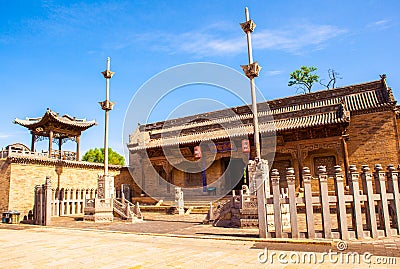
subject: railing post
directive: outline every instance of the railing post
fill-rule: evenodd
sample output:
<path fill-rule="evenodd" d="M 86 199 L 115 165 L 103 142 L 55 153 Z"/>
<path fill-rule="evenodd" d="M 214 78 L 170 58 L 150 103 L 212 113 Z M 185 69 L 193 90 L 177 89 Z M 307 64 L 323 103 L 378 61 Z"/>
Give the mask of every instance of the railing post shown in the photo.
<path fill-rule="evenodd" d="M 46 176 L 46 181 L 44 187 L 45 190 L 44 195 L 45 198 L 44 201 L 45 208 L 44 213 L 45 213 L 44 224 L 46 226 L 51 224 L 51 205 L 52 195 L 51 180 L 49 176 L 47 178 Z"/>
<path fill-rule="evenodd" d="M 76 214 L 76 189 L 72 188 L 71 191 L 71 213 L 72 215 Z"/>
<path fill-rule="evenodd" d="M 362 172 L 361 176 L 363 185 L 363 190 L 364 192 L 367 196 L 367 200 L 364 204 L 366 215 L 367 229 L 369 229 L 371 233 L 371 237 L 373 238 L 377 238 L 378 236 L 376 217 L 374 195 L 372 181 L 372 175 L 368 166 L 369 165 L 362 165 Z"/>
<path fill-rule="evenodd" d="M 324 238 L 332 238 L 330 212 L 328 196 L 328 185 L 327 183 L 328 177 L 325 166 L 319 166 L 318 169 L 318 174 L 320 193 L 320 198 L 322 213 L 322 221 L 323 219 L 322 225 L 324 234 Z"/>
<path fill-rule="evenodd" d="M 311 179 L 312 179 L 310 169 L 307 167 L 303 167 L 302 175 L 304 186 L 304 198 L 306 214 L 307 234 L 309 239 L 311 239 L 315 238 L 314 217 L 313 207 L 312 200 Z"/>
<path fill-rule="evenodd" d="M 358 239 L 364 238 L 363 228 L 363 224 L 361 206 L 360 198 L 359 179 L 359 175 L 357 171 L 357 169 L 355 165 L 350 165 L 351 188 L 351 193 L 353 196 L 353 217 L 352 222 L 356 231 L 356 235 Z"/>
<path fill-rule="evenodd" d="M 343 240 L 348 240 L 349 238 L 348 227 L 347 223 L 346 208 L 344 192 L 344 178 L 343 176 L 341 167 L 338 165 L 334 167 L 335 171 L 335 189 L 337 200 L 337 217 L 339 229 L 342 241 Z"/>
<path fill-rule="evenodd" d="M 280 193 L 280 189 L 279 184 L 280 178 L 279 173 L 277 169 L 273 169 L 271 173 L 271 179 L 273 198 L 273 204 L 274 216 L 275 236 L 277 238 L 282 238 L 282 223 L 281 214 Z"/>
<path fill-rule="evenodd" d="M 393 165 L 389 165 L 387 166 L 388 174 L 387 178 L 388 180 L 388 187 L 389 191 L 393 193 L 393 201 L 391 204 L 391 208 L 394 214 L 393 219 L 396 224 L 397 232 L 399 235 L 400 233 L 400 196 L 398 182 L 398 173 Z"/>
<path fill-rule="evenodd" d="M 33 210 L 34 224 L 39 224 L 39 212 L 38 208 L 40 200 L 39 197 L 39 186 L 35 186 L 34 191 L 34 208 Z"/>
<path fill-rule="evenodd" d="M 295 180 L 294 169 L 292 168 L 286 168 L 286 178 L 288 186 L 288 196 L 289 202 L 290 218 L 291 226 L 292 238 L 299 238 L 299 234 L 297 218 L 297 207 L 296 203 L 295 184 Z"/>
<path fill-rule="evenodd" d="M 385 232 L 385 236 L 389 236 L 391 235 L 390 228 L 390 218 L 388 208 L 387 194 L 386 189 L 385 178 L 385 174 L 381 165 L 382 164 L 376 164 L 375 167 L 375 175 L 374 173 L 377 193 L 381 194 L 380 195 L 380 201 L 378 201 L 379 209 L 378 211 L 380 215 L 380 221 L 382 227 L 383 225 Z"/>

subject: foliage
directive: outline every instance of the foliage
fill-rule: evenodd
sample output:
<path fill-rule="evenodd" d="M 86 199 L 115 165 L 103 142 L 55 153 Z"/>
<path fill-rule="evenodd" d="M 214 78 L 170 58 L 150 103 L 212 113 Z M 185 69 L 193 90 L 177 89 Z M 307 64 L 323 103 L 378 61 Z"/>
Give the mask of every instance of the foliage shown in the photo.
<path fill-rule="evenodd" d="M 288 86 L 292 86 L 297 85 L 297 89 L 302 91 L 304 93 L 310 93 L 312 87 L 315 82 L 318 82 L 319 76 L 314 73 L 317 69 L 316 67 L 311 66 L 309 67 L 305 66 L 301 66 L 300 69 L 293 71 L 290 75 L 290 79 L 288 83 Z"/>
<path fill-rule="evenodd" d="M 334 90 L 337 79 L 341 79 L 343 78 L 339 76 L 340 74 L 333 69 L 328 69 L 328 73 L 329 81 L 327 84 L 323 84 L 322 81 L 324 80 L 320 80 L 319 83 L 323 86 L 325 86 L 328 90 L 333 88 Z"/>
<path fill-rule="evenodd" d="M 99 163 L 104 163 L 104 148 L 95 148 L 87 151 L 82 158 L 82 161 L 94 162 Z M 119 154 L 111 149 L 112 148 L 108 148 L 108 158 L 109 164 L 124 165 L 125 163 L 124 157 Z"/>

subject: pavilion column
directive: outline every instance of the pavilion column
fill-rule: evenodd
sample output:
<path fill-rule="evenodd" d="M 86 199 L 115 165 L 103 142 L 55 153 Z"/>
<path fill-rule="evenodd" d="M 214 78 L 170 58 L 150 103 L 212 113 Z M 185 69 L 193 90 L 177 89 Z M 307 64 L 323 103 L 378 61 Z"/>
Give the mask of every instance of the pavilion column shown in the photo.
<path fill-rule="evenodd" d="M 62 139 L 63 138 L 59 137 L 59 159 L 62 159 Z"/>
<path fill-rule="evenodd" d="M 31 151 L 34 152 L 35 151 L 35 147 L 36 135 L 32 133 L 31 147 Z"/>
<path fill-rule="evenodd" d="M 53 132 L 51 129 L 49 132 L 49 142 L 48 153 L 48 157 L 51 158 L 52 154 L 52 148 L 53 136 Z"/>
<path fill-rule="evenodd" d="M 76 160 L 79 161 L 80 159 L 80 135 L 76 136 Z"/>

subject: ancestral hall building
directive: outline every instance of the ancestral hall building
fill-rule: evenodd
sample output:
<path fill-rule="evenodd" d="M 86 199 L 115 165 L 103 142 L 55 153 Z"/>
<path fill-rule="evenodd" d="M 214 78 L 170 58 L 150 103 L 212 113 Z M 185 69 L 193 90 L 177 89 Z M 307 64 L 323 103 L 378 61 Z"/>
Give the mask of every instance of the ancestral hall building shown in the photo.
<path fill-rule="evenodd" d="M 297 187 L 301 187 L 302 183 L 300 179 L 301 168 L 307 166 L 315 176 L 317 167 L 324 164 L 327 168 L 328 175 L 333 173 L 333 167 L 340 164 L 346 171 L 350 163 L 359 166 L 366 164 L 372 166 L 377 163 L 385 164 L 399 164 L 399 113 L 392 91 L 386 84 L 386 76 L 382 75 L 379 80 L 328 90 L 273 100 L 258 104 L 261 137 L 262 157 L 268 159 L 272 168 L 277 168 L 282 175 L 287 167 L 294 167 Z M 224 174 L 229 162 L 246 162 L 242 155 L 244 149 L 241 144 L 246 138 L 250 140 L 250 160 L 255 156 L 253 144 L 252 112 L 249 106 L 241 106 L 177 119 L 141 125 L 137 129 L 130 137 L 128 145 L 130 152 L 130 166 L 142 172 L 134 174 L 134 179 L 146 192 L 150 189 L 158 189 L 160 193 L 171 191 L 168 183 L 163 185 L 162 177 L 167 182 L 187 188 L 199 187 L 205 184 L 221 190 L 229 179 L 215 183 L 221 176 L 228 177 L 233 173 L 243 173 L 235 170 L 235 164 L 230 172 Z M 196 147 L 203 141 L 213 141 L 215 148 L 201 147 L 203 156 L 209 151 L 216 152 L 215 161 L 202 173 L 193 173 L 173 167 L 173 158 L 165 158 L 165 152 L 170 147 L 177 146 L 185 159 L 194 161 Z M 236 130 L 224 131 L 224 126 L 237 120 L 242 126 Z M 147 157 L 158 175 L 151 174 L 151 166 L 146 166 L 144 161 Z M 276 141 L 269 138 L 276 134 Z M 282 176 L 282 188 L 285 183 Z M 245 182 L 244 178 L 237 185 Z"/>

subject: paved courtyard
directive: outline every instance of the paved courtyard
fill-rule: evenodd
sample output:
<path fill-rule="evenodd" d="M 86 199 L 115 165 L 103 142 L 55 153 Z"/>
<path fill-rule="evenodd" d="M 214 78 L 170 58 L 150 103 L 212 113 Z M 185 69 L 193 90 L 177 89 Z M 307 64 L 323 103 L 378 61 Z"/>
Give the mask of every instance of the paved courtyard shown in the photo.
<path fill-rule="evenodd" d="M 343 252 L 337 251 L 336 242 L 325 240 L 308 243 L 304 240 L 283 242 L 275 242 L 271 240 L 259 240 L 255 229 L 234 229 L 218 228 L 200 224 L 201 215 L 184 216 L 156 214 L 147 214 L 147 221 L 134 224 L 119 222 L 104 225 L 77 221 L 72 218 L 55 218 L 51 227 L 43 227 L 31 225 L 20 225 L 0 224 L 0 267 L 15 268 L 240 268 L 362 268 L 398 268 L 400 261 L 400 236 L 382 240 L 347 241 L 348 248 Z M 349 252 L 359 252 L 353 261 L 353 255 L 348 255 Z"/>

